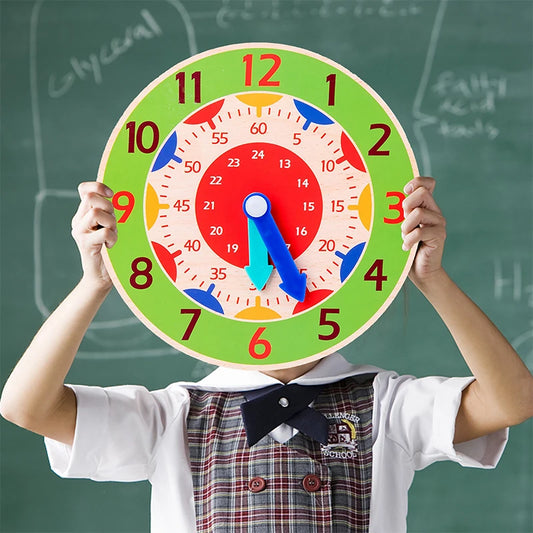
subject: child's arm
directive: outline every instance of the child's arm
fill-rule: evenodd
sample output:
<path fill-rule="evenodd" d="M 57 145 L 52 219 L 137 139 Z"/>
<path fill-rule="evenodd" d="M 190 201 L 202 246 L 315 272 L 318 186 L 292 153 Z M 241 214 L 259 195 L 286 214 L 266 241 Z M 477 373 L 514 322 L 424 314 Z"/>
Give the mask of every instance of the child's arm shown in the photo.
<path fill-rule="evenodd" d="M 467 441 L 522 422 L 533 416 L 533 376 L 512 347 L 487 317 L 459 288 L 447 275 L 441 264 L 445 235 L 445 221 L 432 195 L 435 185 L 434 179 L 418 177 L 411 181 L 406 187 L 406 192 L 410 193 L 404 203 L 405 220 L 402 226 L 405 248 L 409 249 L 419 242 L 419 248 L 410 273 L 410 278 L 438 312 L 452 335 L 462 355 L 476 380 L 463 391 L 462 400 L 456 420 L 454 443 Z"/>
<path fill-rule="evenodd" d="M 5 385 L 0 402 L 0 411 L 3 417 L 18 425 L 37 433 L 68 444 L 73 442 L 76 419 L 76 400 L 73 391 L 64 385 L 64 380 L 69 370 L 83 337 L 95 315 L 111 288 L 112 284 L 101 257 L 102 245 L 113 246 L 117 238 L 116 222 L 112 205 L 108 199 L 113 195 L 102 183 L 83 183 L 79 188 L 81 203 L 72 223 L 72 233 L 80 252 L 83 269 L 83 277 L 79 284 L 47 319 L 16 366 Z"/>

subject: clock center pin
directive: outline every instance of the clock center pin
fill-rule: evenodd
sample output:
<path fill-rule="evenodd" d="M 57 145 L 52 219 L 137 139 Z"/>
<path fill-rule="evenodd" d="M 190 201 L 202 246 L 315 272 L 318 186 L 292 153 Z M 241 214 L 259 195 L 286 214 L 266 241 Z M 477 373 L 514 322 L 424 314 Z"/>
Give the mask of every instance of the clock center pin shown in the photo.
<path fill-rule="evenodd" d="M 260 218 L 268 212 L 270 208 L 270 203 L 267 197 L 260 193 L 252 193 L 245 198 L 243 205 L 244 210 L 247 215 L 252 218 Z"/>

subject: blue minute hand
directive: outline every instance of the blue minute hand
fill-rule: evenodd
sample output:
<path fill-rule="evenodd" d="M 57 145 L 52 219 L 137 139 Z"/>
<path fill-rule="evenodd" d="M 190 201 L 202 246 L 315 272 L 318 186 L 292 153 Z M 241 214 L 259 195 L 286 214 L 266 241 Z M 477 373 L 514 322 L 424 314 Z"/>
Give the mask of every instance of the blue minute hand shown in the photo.
<path fill-rule="evenodd" d="M 301 302 L 304 300 L 306 291 L 306 274 L 300 273 L 287 247 L 271 213 L 271 205 L 269 199 L 264 195 L 260 193 L 252 193 L 246 197 L 243 203 L 243 209 L 249 220 L 253 222 L 273 261 L 282 280 L 282 282 L 279 286 L 285 293 Z"/>

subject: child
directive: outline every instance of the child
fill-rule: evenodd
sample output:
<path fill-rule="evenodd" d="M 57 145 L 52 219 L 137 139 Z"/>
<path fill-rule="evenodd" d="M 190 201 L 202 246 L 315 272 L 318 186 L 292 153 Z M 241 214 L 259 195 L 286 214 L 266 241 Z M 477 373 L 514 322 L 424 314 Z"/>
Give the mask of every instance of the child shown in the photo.
<path fill-rule="evenodd" d="M 153 532 L 312 532 L 335 531 L 390 533 L 406 531 L 407 493 L 415 471 L 445 458 L 467 466 L 494 468 L 507 441 L 507 428 L 533 416 L 533 377 L 515 352 L 490 321 L 449 278 L 441 266 L 446 223 L 433 197 L 434 179 L 419 176 L 407 184 L 403 226 L 404 249 L 420 245 L 409 276 L 445 321 L 474 377 L 468 378 L 413 378 L 367 366 L 352 366 L 337 353 L 317 362 L 288 369 L 264 372 L 220 368 L 198 383 L 177 383 L 154 393 L 136 385 L 110 388 L 65 386 L 63 382 L 88 326 L 113 285 L 101 259 L 101 246 L 112 247 L 117 239 L 117 227 L 110 199 L 113 193 L 101 183 L 80 184 L 81 203 L 71 228 L 81 254 L 83 275 L 79 284 L 43 325 L 5 384 L 0 406 L 3 417 L 45 437 L 52 468 L 61 476 L 121 481 L 149 480 L 152 485 L 151 523 Z M 278 422 L 269 420 L 272 413 L 290 413 Z M 325 438 L 316 431 L 327 421 Z"/>

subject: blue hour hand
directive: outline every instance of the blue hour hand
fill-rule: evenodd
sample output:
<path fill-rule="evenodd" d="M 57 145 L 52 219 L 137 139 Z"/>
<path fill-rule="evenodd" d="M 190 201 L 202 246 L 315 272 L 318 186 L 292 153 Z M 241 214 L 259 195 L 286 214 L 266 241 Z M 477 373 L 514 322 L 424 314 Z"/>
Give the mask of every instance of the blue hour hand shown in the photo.
<path fill-rule="evenodd" d="M 301 302 L 305 299 L 306 285 L 307 279 L 306 274 L 300 273 L 295 263 L 271 214 L 271 205 L 269 199 L 264 195 L 260 193 L 252 193 L 246 197 L 243 203 L 243 209 L 250 222 L 252 222 L 272 259 L 283 282 L 279 286 L 285 293 Z"/>

